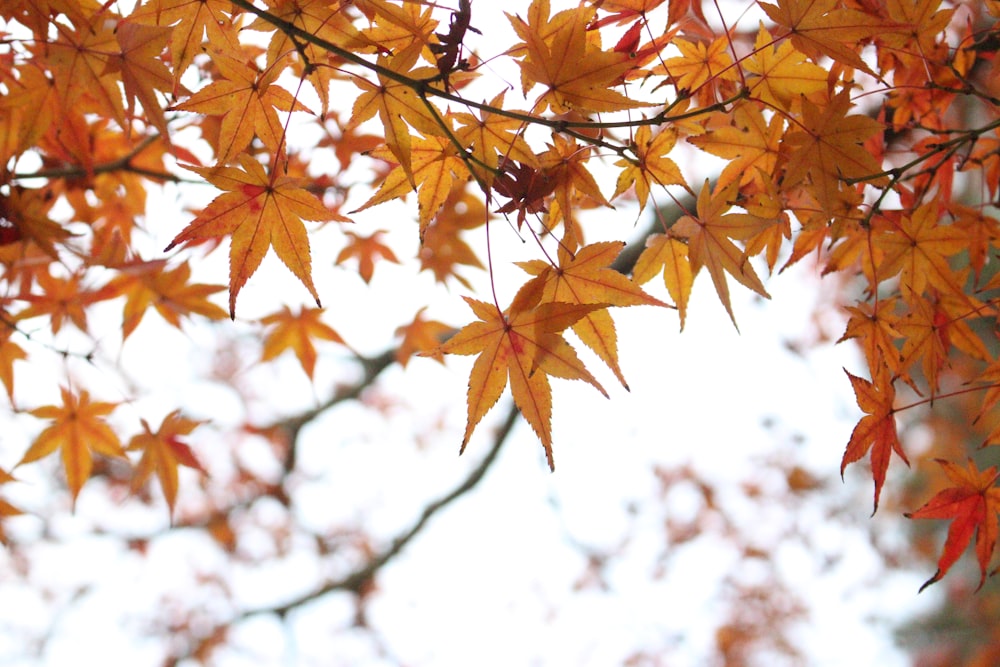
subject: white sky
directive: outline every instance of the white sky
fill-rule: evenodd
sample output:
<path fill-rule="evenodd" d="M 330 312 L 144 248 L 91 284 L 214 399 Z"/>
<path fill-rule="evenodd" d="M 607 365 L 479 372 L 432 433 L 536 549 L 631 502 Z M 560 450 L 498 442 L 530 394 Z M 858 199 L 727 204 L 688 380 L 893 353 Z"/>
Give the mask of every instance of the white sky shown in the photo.
<path fill-rule="evenodd" d="M 373 647 L 371 636 L 348 629 L 353 610 L 347 595 L 333 595 L 292 615 L 284 628 L 265 616 L 241 625 L 219 665 L 573 665 L 613 665 L 638 648 L 663 649 L 670 665 L 702 666 L 712 644 L 723 577 L 734 572 L 754 576 L 717 534 L 671 549 L 665 576 L 653 577 L 666 542 L 662 522 L 693 510 L 698 499 L 679 488 L 667 504 L 656 501 L 651 466 L 689 464 L 717 485 L 737 487 L 769 455 L 795 455 L 815 475 L 833 479 L 858 413 L 841 366 L 858 373 L 861 367 L 850 347 L 825 345 L 800 358 L 784 346 L 807 335 L 817 287 L 803 266 L 766 283 L 774 300 L 764 303 L 733 283 L 733 305 L 741 333 L 735 332 L 704 275 L 696 283 L 685 332 L 678 334 L 676 313 L 649 308 L 617 309 L 621 364 L 632 391 L 624 392 L 599 362 L 581 352 L 612 396 L 608 401 L 584 383 L 553 381 L 555 474 L 548 473 L 540 445 L 522 422 L 481 487 L 437 518 L 420 538 L 381 573 L 367 613 L 384 646 Z M 162 592 L 189 588 L 199 572 L 220 571 L 240 602 L 264 605 L 308 589 L 324 570 L 305 547 L 255 566 L 226 564 L 204 535 L 181 534 L 158 539 L 144 559 L 124 551 L 114 541 L 87 534 L 96 524 L 154 531 L 166 517 L 105 496 L 98 483 L 83 488 L 74 517 L 62 516 L 47 529 L 66 544 L 33 549 L 31 578 L 24 584 L 5 553 L 0 561 L 0 667 L 58 665 L 98 658 L 105 667 L 158 665 L 160 647 L 143 632 Z M 506 411 L 505 401 L 479 426 L 464 458 L 456 457 L 465 419 L 465 385 L 470 359 L 455 358 L 444 368 L 427 359 L 387 372 L 374 397 L 402 396 L 401 408 L 389 418 L 361 405 L 344 405 L 307 428 L 300 446 L 302 517 L 317 524 L 337 518 L 388 539 L 417 516 L 424 503 L 448 490 L 488 449 L 490 428 Z M 915 597 L 922 574 L 886 574 L 865 539 L 872 483 L 860 465 L 830 488 L 850 520 L 830 520 L 811 501 L 787 515 L 774 506 L 760 516 L 735 491 L 719 500 L 748 531 L 777 531 L 788 523 L 808 525 L 817 553 L 839 560 L 831 569 L 793 543 L 780 553 L 780 573 L 812 606 L 800 638 L 810 665 L 906 664 L 885 627 L 870 620 L 928 606 L 936 592 Z M 191 415 L 214 419 L 190 439 L 205 462 L 222 464 L 227 428 L 244 418 L 243 408 L 223 388 L 194 378 L 211 363 L 212 335 L 227 330 L 235 348 L 254 354 L 257 346 L 246 323 L 167 331 L 151 313 L 119 360 L 151 392 L 130 408 L 153 423 L 179 401 Z M 460 325 L 470 317 L 457 285 L 445 290 L 405 267 L 380 267 L 369 289 L 355 275 L 331 265 L 338 249 L 332 243 L 314 247 L 315 280 L 334 327 L 362 353 L 379 353 L 390 344 L 392 331 L 427 301 L 432 316 Z M 257 422 L 311 405 L 338 381 L 351 378 L 339 350 L 322 357 L 312 387 L 290 357 L 273 368 L 250 368 L 246 375 L 267 390 L 252 407 Z M 305 290 L 272 255 L 241 293 L 237 313 L 245 321 L 274 310 L 277 304 L 307 302 Z M 583 562 L 577 545 L 609 550 L 624 542 L 629 546 L 608 571 L 610 591 L 573 592 Z M 190 219 L 170 190 L 149 218 L 150 248 L 159 250 Z M 499 298 L 506 303 L 518 285 L 502 257 L 523 252 L 521 243 L 503 220 L 493 224 Z M 54 459 L 4 494 L 26 508 L 47 506 Z M 354 216 L 358 233 L 409 226 L 416 207 L 390 204 Z M 119 378 L 85 364 L 69 361 L 74 373 L 110 400 L 128 391 Z M 14 420 L 1 447 L 5 468 L 16 460 L 39 423 L 22 415 Z M 503 41 L 506 22 L 486 10 L 526 8 L 527 3 L 476 4 L 474 25 Z M 22 369 L 19 392 L 25 406 L 40 405 L 53 390 L 41 371 L 37 388 Z M 196 267 L 201 280 L 225 283 L 225 251 Z M 608 238 L 629 233 L 635 213 L 606 213 Z M 25 640 L 41 627 L 52 630 L 40 658 L 25 656 Z M 210 585 L 190 593 L 208 609 L 226 603 Z M 403 257 L 415 243 L 415 222 L 409 232 L 391 237 Z M 414 447 L 414 436 L 441 421 L 436 437 Z M 36 518 L 11 521 L 29 535 L 42 530 Z M 39 583 L 62 591 L 46 601 L 39 596 Z M 677 159 L 690 182 L 699 182 L 692 164 Z M 115 319 L 103 325 L 107 340 L 115 340 Z M 666 300 L 661 283 L 646 288 Z M 797 433 L 806 437 L 797 448 L 788 444 Z M 184 204 L 211 191 L 182 195 Z M 613 179 L 598 177 L 610 195 Z M 486 277 L 466 272 L 482 288 Z M 872 520 L 891 529 L 889 516 Z M 245 461 L 257 463 L 251 447 Z"/>

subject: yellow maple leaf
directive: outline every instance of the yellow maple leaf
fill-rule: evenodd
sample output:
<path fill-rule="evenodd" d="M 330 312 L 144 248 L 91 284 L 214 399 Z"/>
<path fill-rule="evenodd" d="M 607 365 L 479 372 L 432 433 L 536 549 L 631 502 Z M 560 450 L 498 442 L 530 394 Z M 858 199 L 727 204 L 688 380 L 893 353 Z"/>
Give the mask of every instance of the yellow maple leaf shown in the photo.
<path fill-rule="evenodd" d="M 465 297 L 466 301 L 480 320 L 467 325 L 438 349 L 444 354 L 477 355 L 469 380 L 467 425 L 461 448 L 464 450 L 477 424 L 499 399 L 509 379 L 514 402 L 542 442 L 550 468 L 554 469 L 551 426 L 552 399 L 548 376 L 585 380 L 607 396 L 603 388 L 584 366 L 573 349 L 562 336 L 561 332 L 585 315 L 603 306 L 549 302 L 538 304 L 543 285 L 531 280 L 516 296 L 507 310 L 502 312 L 496 305 Z"/>
<path fill-rule="evenodd" d="M 743 62 L 744 70 L 748 73 L 747 84 L 751 95 L 763 102 L 780 110 L 791 112 L 799 109 L 803 96 L 817 103 L 824 101 L 827 95 L 829 73 L 825 69 L 807 61 L 805 54 L 796 50 L 790 40 L 782 41 L 776 48 L 774 39 L 761 22 L 753 54 Z"/>
<path fill-rule="evenodd" d="M 595 243 L 582 247 L 572 254 L 562 245 L 558 252 L 559 266 L 540 260 L 518 263 L 542 285 L 542 302 L 558 302 L 574 304 L 590 304 L 608 306 L 667 305 L 644 292 L 638 285 L 626 276 L 610 267 L 625 245 L 621 241 Z M 574 333 L 606 363 L 624 387 L 628 387 L 618 363 L 617 334 L 608 308 L 604 307 L 586 314 L 572 325 Z"/>
<path fill-rule="evenodd" d="M 246 154 L 240 154 L 239 159 L 242 169 L 233 167 L 209 168 L 185 166 L 225 192 L 214 200 L 167 246 L 166 251 L 184 242 L 231 236 L 229 316 L 235 317 L 235 304 L 239 291 L 259 266 L 269 248 L 273 247 L 277 255 L 309 291 L 319 306 L 320 301 L 312 281 L 310 247 L 303 220 L 320 221 L 342 219 L 327 208 L 311 193 L 302 187 L 301 181 L 287 176 L 268 175 L 261 164 Z"/>
<path fill-rule="evenodd" d="M 624 159 L 617 161 L 614 165 L 624 167 L 617 180 L 615 192 L 612 199 L 619 196 L 634 183 L 637 198 L 640 206 L 645 206 L 649 195 L 651 185 L 687 185 L 676 163 L 666 156 L 674 147 L 678 134 L 675 128 L 664 128 L 653 138 L 649 125 L 643 125 L 636 132 L 633 145 L 636 157 L 635 161 Z"/>
<path fill-rule="evenodd" d="M 688 256 L 691 266 L 692 274 L 696 275 L 702 266 L 708 269 L 721 302 L 735 325 L 726 277 L 727 272 L 745 286 L 764 297 L 769 296 L 744 251 L 737 247 L 730 239 L 745 240 L 772 224 L 772 220 L 766 220 L 747 214 L 725 214 L 734 201 L 737 189 L 736 182 L 713 193 L 707 179 L 697 199 L 697 216 L 684 216 L 673 226 L 672 231 L 677 235 L 688 239 Z"/>
<path fill-rule="evenodd" d="M 261 322 L 271 328 L 265 340 L 261 360 L 268 361 L 275 358 L 285 351 L 290 349 L 294 352 L 307 376 L 312 380 L 317 359 L 314 340 L 326 340 L 345 345 L 343 338 L 331 327 L 322 321 L 323 309 L 303 308 L 294 314 L 288 306 L 283 306 L 282 310 L 262 318 Z"/>
<path fill-rule="evenodd" d="M 93 453 L 122 458 L 126 456 L 118 438 L 104 418 L 118 406 L 114 403 L 91 401 L 89 392 L 82 390 L 77 393 L 66 387 L 61 387 L 62 406 L 49 405 L 31 410 L 29 414 L 54 421 L 42 431 L 19 462 L 17 466 L 43 458 L 60 449 L 68 486 L 74 503 L 83 484 L 89 479 L 93 464 Z"/>
<path fill-rule="evenodd" d="M 202 423 L 182 416 L 178 410 L 166 415 L 155 434 L 145 420 L 141 420 L 144 431 L 132 437 L 126 451 L 138 451 L 142 452 L 132 480 L 132 491 L 139 489 L 155 471 L 164 496 L 172 515 L 179 486 L 178 473 L 178 466 L 183 465 L 207 474 L 189 447 L 181 438 L 189 434 Z"/>
<path fill-rule="evenodd" d="M 235 59 L 217 48 L 212 55 L 212 61 L 225 78 L 214 81 L 182 103 L 175 105 L 172 109 L 222 116 L 221 126 L 218 139 L 217 158 L 220 165 L 229 163 L 247 148 L 256 135 L 272 153 L 278 154 L 284 131 L 276 110 L 312 112 L 275 81 L 283 69 L 275 64 L 260 72 L 251 61 Z"/>
<path fill-rule="evenodd" d="M 588 37 L 588 26 L 594 15 L 594 10 L 582 4 L 576 8 L 565 10 L 550 18 L 548 0 L 533 0 L 528 12 L 529 21 L 507 14 L 508 18 L 518 35 L 523 40 L 526 56 L 521 62 L 522 84 L 525 94 L 537 83 L 548 88 L 535 105 L 535 112 L 542 112 L 547 106 L 555 113 L 565 113 L 574 109 L 583 112 L 610 112 L 652 105 L 634 99 L 613 89 L 635 65 L 627 53 L 603 50 L 591 43 Z"/>

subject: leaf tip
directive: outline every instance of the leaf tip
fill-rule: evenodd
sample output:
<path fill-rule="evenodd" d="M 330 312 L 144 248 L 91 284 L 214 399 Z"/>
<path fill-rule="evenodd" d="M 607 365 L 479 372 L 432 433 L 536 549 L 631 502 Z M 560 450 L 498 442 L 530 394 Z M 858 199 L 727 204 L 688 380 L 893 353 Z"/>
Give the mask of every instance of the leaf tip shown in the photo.
<path fill-rule="evenodd" d="M 942 573 L 939 568 L 932 577 L 923 583 L 918 590 L 918 594 L 923 592 L 926 588 L 940 580 Z"/>

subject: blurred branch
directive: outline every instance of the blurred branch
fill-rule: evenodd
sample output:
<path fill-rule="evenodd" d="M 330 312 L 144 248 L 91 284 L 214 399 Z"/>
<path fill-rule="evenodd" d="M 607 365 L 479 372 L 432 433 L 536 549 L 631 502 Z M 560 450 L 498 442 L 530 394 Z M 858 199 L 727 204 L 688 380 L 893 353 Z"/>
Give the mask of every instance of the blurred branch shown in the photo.
<path fill-rule="evenodd" d="M 290 612 L 331 592 L 346 591 L 360 595 L 367 583 L 371 581 L 382 568 L 396 557 L 427 525 L 434 516 L 476 487 L 494 462 L 503 444 L 510 435 L 519 413 L 512 405 L 495 435 L 493 445 L 479 464 L 468 473 L 464 480 L 448 493 L 426 505 L 420 515 L 411 526 L 398 534 L 381 553 L 370 559 L 367 563 L 344 577 L 330 581 L 316 589 L 277 606 L 265 607 L 244 611 L 236 621 L 262 614 L 275 614 L 282 619 Z"/>

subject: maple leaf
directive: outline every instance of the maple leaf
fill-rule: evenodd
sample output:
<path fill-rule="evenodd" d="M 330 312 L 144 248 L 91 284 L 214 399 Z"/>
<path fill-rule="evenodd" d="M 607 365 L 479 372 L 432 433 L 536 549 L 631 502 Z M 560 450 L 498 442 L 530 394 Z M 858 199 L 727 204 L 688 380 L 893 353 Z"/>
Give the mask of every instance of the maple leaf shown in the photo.
<path fill-rule="evenodd" d="M 125 117 L 122 96 L 118 88 L 119 77 L 107 75 L 108 54 L 120 51 L 114 31 L 115 23 L 98 16 L 89 18 L 86 25 L 67 25 L 61 21 L 52 23 L 52 29 L 58 33 L 57 38 L 46 45 L 49 52 L 55 86 L 58 93 L 62 109 L 73 109 L 84 95 L 95 103 L 103 114 L 112 118 L 121 126 L 125 127 Z"/>
<path fill-rule="evenodd" d="M 462 232 L 484 225 L 489 215 L 484 201 L 469 191 L 466 183 L 459 183 L 453 187 L 434 220 L 423 233 L 419 252 L 420 266 L 421 270 L 430 270 L 438 282 L 444 282 L 449 277 L 453 277 L 470 290 L 471 286 L 466 279 L 456 272 L 457 266 L 462 265 L 483 269 L 483 265 L 473 250 L 462 238 Z"/>
<path fill-rule="evenodd" d="M 879 299 L 874 304 L 860 303 L 856 306 L 848 306 L 844 309 L 850 314 L 845 331 L 838 343 L 851 339 L 855 340 L 864 353 L 869 368 L 885 367 L 893 375 L 900 374 L 902 367 L 902 355 L 894 342 L 904 336 L 897 329 L 899 318 L 895 311 L 897 302 L 897 298 Z"/>
<path fill-rule="evenodd" d="M 443 135 L 439 122 L 440 115 L 409 86 L 379 74 L 378 85 L 359 77 L 353 82 L 364 91 L 355 101 L 349 126 L 353 128 L 378 114 L 383 126 L 385 142 L 401 167 L 414 190 L 416 185 L 412 162 L 410 125 L 426 135 Z M 420 54 L 421 43 L 416 44 L 394 55 L 384 55 L 377 58 L 380 67 L 417 79 L 433 77 L 436 69 L 428 67 L 412 68 Z"/>
<path fill-rule="evenodd" d="M 552 401 L 548 375 L 568 379 L 583 379 L 607 396 L 606 392 L 586 368 L 560 333 L 582 317 L 602 306 L 550 302 L 538 304 L 543 285 L 530 280 L 526 288 L 520 290 L 506 311 L 501 312 L 496 305 L 465 297 L 467 303 L 480 320 L 467 325 L 439 348 L 443 354 L 477 355 L 469 380 L 467 425 L 461 446 L 464 450 L 477 424 L 499 399 L 509 380 L 514 402 L 539 438 L 544 448 L 549 466 L 554 470 L 551 427 Z"/>
<path fill-rule="evenodd" d="M 241 47 L 231 17 L 235 8 L 229 0 L 151 0 L 131 15 L 133 20 L 144 22 L 151 21 L 157 25 L 174 27 L 171 36 L 170 52 L 173 63 L 172 72 L 176 84 L 198 54 L 203 53 L 202 45 L 207 33 L 208 41 L 218 49 L 237 53 Z"/>
<path fill-rule="evenodd" d="M 634 183 L 639 206 L 645 206 L 652 183 L 662 186 L 673 185 L 687 185 L 676 163 L 665 156 L 674 148 L 677 137 L 677 130 L 673 128 L 664 129 L 653 138 L 649 125 L 643 125 L 636 132 L 633 147 L 636 157 L 635 161 L 624 159 L 617 161 L 614 165 L 625 167 L 618 177 L 615 192 L 612 199 L 620 195 Z"/>
<path fill-rule="evenodd" d="M 944 292 L 964 296 L 964 291 L 950 265 L 950 259 L 968 248 L 969 240 L 964 230 L 956 225 L 940 224 L 940 205 L 932 200 L 914 210 L 911 215 L 904 215 L 897 224 L 891 224 L 884 233 L 877 234 L 875 241 L 884 254 L 878 268 L 878 280 L 885 280 L 900 273 L 900 289 L 905 299 L 910 300 L 922 295 L 932 286 Z"/>
<path fill-rule="evenodd" d="M 736 81 L 739 77 L 733 66 L 733 60 L 729 53 L 730 41 L 725 37 L 719 37 L 707 45 L 701 42 L 692 42 L 682 39 L 677 39 L 672 42 L 681 52 L 680 56 L 668 59 L 651 70 L 651 74 L 667 74 L 677 89 L 689 93 L 699 92 L 699 99 L 706 102 L 715 95 L 715 88 L 723 81 Z"/>
<path fill-rule="evenodd" d="M 849 91 L 845 90 L 831 99 L 828 105 L 821 107 L 806 99 L 802 100 L 803 112 L 800 129 L 791 130 L 785 139 L 793 149 L 786 170 L 786 185 L 790 186 L 802 182 L 808 174 L 811 178 L 812 191 L 826 210 L 835 211 L 841 198 L 841 184 L 844 179 L 866 179 L 873 185 L 884 183 L 885 178 L 869 178 L 881 172 L 879 161 L 863 146 L 863 142 L 884 129 L 877 121 L 864 115 L 848 115 L 851 104 Z"/>
<path fill-rule="evenodd" d="M 90 290 L 83 286 L 81 274 L 77 273 L 65 278 L 57 277 L 46 272 L 36 275 L 37 283 L 43 294 L 25 294 L 17 297 L 31 304 L 17 314 L 20 320 L 42 315 L 49 315 L 52 333 L 58 333 L 67 318 L 81 331 L 88 331 L 87 306 L 111 296 L 110 290 Z"/>
<path fill-rule="evenodd" d="M 524 122 L 499 114 L 482 111 L 480 119 L 469 113 L 456 113 L 452 115 L 459 125 L 455 132 L 456 138 L 469 149 L 473 162 L 473 170 L 479 179 L 487 186 L 491 186 L 499 166 L 501 158 L 505 161 L 512 160 L 519 162 L 531 168 L 537 168 L 538 163 L 534 153 L 523 137 Z M 496 108 L 503 108 L 505 91 L 499 94 L 490 101 L 489 106 Z"/>
<path fill-rule="evenodd" d="M 137 98 L 147 118 L 165 139 L 169 136 L 162 105 L 155 94 L 155 90 L 172 91 L 175 84 L 170 71 L 158 57 L 165 47 L 173 28 L 143 25 L 132 21 L 121 21 L 116 28 L 115 35 L 121 50 L 119 54 L 112 54 L 107 60 L 105 74 L 115 72 L 120 74 L 125 94 L 127 114 L 132 117 L 135 107 Z"/>
<path fill-rule="evenodd" d="M 687 306 L 690 296 L 694 277 L 688 255 L 688 245 L 676 238 L 663 234 L 654 234 L 647 237 L 646 246 L 636 262 L 633 271 L 633 277 L 637 283 L 644 284 L 662 272 L 664 283 L 678 310 L 680 321 L 680 330 L 684 328 Z"/>
<path fill-rule="evenodd" d="M 221 50 L 216 49 L 211 60 L 225 78 L 214 81 L 182 103 L 175 105 L 172 109 L 222 116 L 218 141 L 217 158 L 220 165 L 228 164 L 248 147 L 255 134 L 274 155 L 279 152 L 284 130 L 276 110 L 312 112 L 275 81 L 283 70 L 276 65 L 262 71 L 258 70 L 251 61 L 237 60 Z"/>
<path fill-rule="evenodd" d="M 894 451 L 909 466 L 909 462 L 903 450 L 898 436 L 893 403 L 895 399 L 895 387 L 885 372 L 876 375 L 873 383 L 853 375 L 845 370 L 854 390 L 858 405 L 866 414 L 854 428 L 841 462 L 841 476 L 848 465 L 859 460 L 871 450 L 871 465 L 875 487 L 874 498 L 874 510 L 877 511 L 880 494 L 884 483 L 891 455 Z"/>
<path fill-rule="evenodd" d="M 720 299 L 735 326 L 726 277 L 727 272 L 748 288 L 766 298 L 770 298 L 764 287 L 745 254 L 730 239 L 744 240 L 773 224 L 774 220 L 764 220 L 748 214 L 724 214 L 731 206 L 735 198 L 737 187 L 736 182 L 713 193 L 707 178 L 697 199 L 697 216 L 684 215 L 671 229 L 674 234 L 688 239 L 688 254 L 692 275 L 696 275 L 702 266 L 707 268 Z"/>
<path fill-rule="evenodd" d="M 579 249 L 573 255 L 563 246 L 558 247 L 559 266 L 540 260 L 517 263 L 542 285 L 541 301 L 612 306 L 654 305 L 663 306 L 668 305 L 645 293 L 642 289 L 625 275 L 609 267 L 619 255 L 625 244 L 619 242 L 598 242 Z M 612 319 L 606 307 L 586 314 L 572 325 L 574 333 L 608 365 L 624 387 L 628 387 L 618 363 L 617 336 Z"/>
<path fill-rule="evenodd" d="M 820 103 L 826 100 L 829 72 L 817 65 L 806 61 L 806 56 L 795 49 L 791 41 L 784 41 L 775 48 L 772 37 L 761 22 L 753 54 L 744 61 L 743 66 L 746 73 L 754 76 L 748 77 L 747 85 L 752 96 L 771 106 L 784 111 L 792 111 L 799 107 L 802 97 Z"/>
<path fill-rule="evenodd" d="M 0 332 L 0 379 L 3 383 L 11 403 L 13 403 L 14 391 L 14 362 L 27 359 L 27 355 L 23 349 L 9 338 L 11 331 L 4 322 L 6 331 Z"/>
<path fill-rule="evenodd" d="M 455 333 L 453 328 L 439 321 L 425 319 L 426 306 L 419 310 L 410 323 L 397 328 L 394 334 L 402 339 L 395 352 L 396 361 L 405 368 L 409 360 L 416 354 L 432 358 L 443 364 L 444 360 L 440 347 L 443 341 Z"/>
<path fill-rule="evenodd" d="M 307 376 L 313 379 L 317 355 L 313 340 L 326 340 L 345 345 L 343 338 L 331 327 L 322 321 L 323 309 L 303 308 L 294 314 L 289 307 L 283 306 L 282 310 L 262 318 L 261 322 L 271 328 L 265 340 L 261 360 L 267 361 L 275 358 L 287 350 L 293 350 Z"/>
<path fill-rule="evenodd" d="M 775 23 L 788 29 L 792 42 L 798 50 L 815 59 L 821 55 L 826 55 L 853 68 L 859 69 L 873 76 L 877 76 L 859 56 L 856 48 L 859 43 L 885 32 L 886 27 L 869 15 L 854 9 L 838 8 L 839 0 L 778 0 L 777 5 L 761 2 L 760 6 Z"/>
<path fill-rule="evenodd" d="M 399 260 L 391 248 L 383 243 L 381 239 L 386 232 L 378 229 L 369 236 L 362 236 L 346 230 L 345 234 L 348 238 L 348 244 L 340 251 L 334 263 L 339 265 L 351 258 L 357 259 L 359 264 L 358 273 L 366 283 L 370 283 L 374 270 L 374 266 L 377 261 L 383 260 L 399 264 Z"/>
<path fill-rule="evenodd" d="M 584 112 L 609 112 L 652 105 L 631 98 L 611 88 L 634 66 L 628 54 L 615 51 L 603 51 L 590 43 L 587 36 L 587 27 L 593 17 L 593 10 L 582 5 L 561 12 L 550 18 L 549 0 L 533 0 L 528 12 L 528 20 L 507 14 L 508 19 L 525 45 L 526 57 L 521 61 L 522 85 L 525 94 L 537 83 L 548 88 L 535 104 L 535 111 L 542 111 L 547 107 L 555 113 L 564 113 L 574 109 Z"/>
<path fill-rule="evenodd" d="M 17 465 L 21 465 L 43 458 L 60 449 L 68 486 L 74 503 L 82 486 L 90 476 L 93 463 L 93 452 L 107 456 L 125 458 L 125 453 L 117 436 L 104 418 L 117 407 L 116 403 L 91 401 L 89 393 L 84 389 L 77 393 L 66 387 L 61 387 L 62 406 L 45 406 L 29 411 L 36 417 L 54 420 L 37 437 Z"/>
<path fill-rule="evenodd" d="M 207 475 L 207 471 L 200 464 L 188 445 L 182 440 L 182 436 L 188 435 L 203 422 L 181 416 L 180 411 L 173 411 L 164 418 L 155 433 L 145 419 L 141 420 L 143 432 L 132 437 L 126 451 L 142 451 L 140 459 L 136 466 L 132 480 L 132 488 L 133 492 L 141 488 L 155 471 L 165 499 L 172 516 L 179 486 L 178 473 L 178 466 L 183 465 Z"/>
<path fill-rule="evenodd" d="M 378 189 L 370 199 L 351 213 L 356 213 L 393 199 L 403 197 L 416 187 L 421 235 L 442 206 L 452 190 L 456 175 L 463 179 L 468 177 L 469 173 L 463 161 L 456 156 L 455 149 L 448 139 L 437 137 L 426 139 L 412 139 L 409 150 L 410 165 L 408 170 L 401 164 L 393 169 L 382 181 Z M 394 153 L 384 147 L 369 152 L 372 157 L 389 160 L 394 159 Z"/>
<path fill-rule="evenodd" d="M 935 574 L 920 587 L 920 591 L 941 579 L 962 554 L 976 533 L 975 551 L 981 574 L 979 588 L 985 581 L 988 567 L 1000 535 L 998 516 L 1000 509 L 1000 489 L 994 485 L 1000 473 L 995 465 L 980 471 L 970 457 L 965 469 L 948 461 L 936 459 L 953 485 L 940 491 L 919 509 L 905 515 L 911 519 L 950 519 L 951 523 Z"/>
<path fill-rule="evenodd" d="M 172 326 L 179 329 L 182 317 L 198 314 L 210 319 L 221 319 L 227 315 L 222 308 L 208 300 L 209 296 L 225 288 L 221 286 L 190 282 L 191 268 L 189 264 L 181 264 L 171 269 L 165 269 L 165 261 L 137 262 L 121 268 L 121 273 L 109 283 L 109 288 L 126 296 L 123 313 L 122 336 L 123 340 L 129 337 L 141 322 L 150 305 Z"/>
<path fill-rule="evenodd" d="M 259 266 L 268 249 L 273 247 L 277 255 L 308 290 L 319 306 L 320 301 L 312 281 L 310 248 L 303 220 L 320 221 L 342 219 L 324 206 L 315 196 L 303 188 L 299 180 L 286 176 L 268 175 L 261 164 L 246 154 L 240 154 L 239 159 L 242 169 L 231 167 L 209 168 L 185 166 L 225 192 L 214 200 L 165 248 L 166 252 L 181 243 L 231 235 L 230 262 L 230 292 L 229 307 L 230 317 L 235 317 L 235 304 L 239 291 Z"/>
<path fill-rule="evenodd" d="M 712 154 L 729 160 L 717 179 L 717 187 L 724 188 L 735 181 L 742 185 L 752 182 L 762 186 L 774 171 L 780 151 L 780 142 L 784 132 L 784 119 L 778 114 L 773 115 L 769 121 L 765 119 L 758 105 L 742 103 L 734 108 L 731 125 L 716 128 L 702 135 L 688 137 L 687 141 Z"/>

